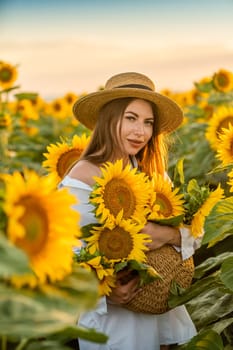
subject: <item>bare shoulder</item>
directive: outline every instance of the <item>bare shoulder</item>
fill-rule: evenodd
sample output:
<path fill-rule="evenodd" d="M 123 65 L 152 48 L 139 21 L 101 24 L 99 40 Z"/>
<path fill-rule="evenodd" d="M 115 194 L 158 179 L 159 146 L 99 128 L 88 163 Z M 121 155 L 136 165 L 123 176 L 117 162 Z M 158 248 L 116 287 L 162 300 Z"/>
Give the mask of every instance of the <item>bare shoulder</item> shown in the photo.
<path fill-rule="evenodd" d="M 75 164 L 68 174 L 71 178 L 74 178 L 83 182 L 91 186 L 95 183 L 93 176 L 100 176 L 101 172 L 98 166 L 88 161 L 84 160 L 81 160 Z"/>

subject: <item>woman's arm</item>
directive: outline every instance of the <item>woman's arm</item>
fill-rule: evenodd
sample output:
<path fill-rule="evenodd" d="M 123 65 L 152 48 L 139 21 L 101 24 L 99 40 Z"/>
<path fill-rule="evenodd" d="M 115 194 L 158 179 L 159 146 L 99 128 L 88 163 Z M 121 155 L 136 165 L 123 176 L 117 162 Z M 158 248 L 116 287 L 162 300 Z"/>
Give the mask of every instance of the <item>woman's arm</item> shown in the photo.
<path fill-rule="evenodd" d="M 150 235 L 152 242 L 148 243 L 147 246 L 150 250 L 153 250 L 161 247 L 166 244 L 174 245 L 175 246 L 180 247 L 181 245 L 181 234 L 179 229 L 171 226 L 162 225 L 149 221 L 144 227 L 141 232 Z"/>
<path fill-rule="evenodd" d="M 187 259 L 195 253 L 195 250 L 199 248 L 201 244 L 202 237 L 197 238 L 193 237 L 191 233 L 191 229 L 188 227 L 175 228 L 170 226 L 160 225 L 152 222 L 148 222 L 144 227 L 141 232 L 149 234 L 152 240 L 153 241 L 147 244 L 148 248 L 151 250 L 159 248 L 165 244 L 169 244 L 174 246 L 177 251 L 181 252 L 183 260 Z"/>

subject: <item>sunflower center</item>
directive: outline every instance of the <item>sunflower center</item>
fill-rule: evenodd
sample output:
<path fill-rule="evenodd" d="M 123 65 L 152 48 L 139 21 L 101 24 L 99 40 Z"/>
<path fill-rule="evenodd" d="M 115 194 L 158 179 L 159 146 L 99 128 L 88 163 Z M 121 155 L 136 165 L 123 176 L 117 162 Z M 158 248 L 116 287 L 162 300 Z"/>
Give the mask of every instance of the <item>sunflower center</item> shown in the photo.
<path fill-rule="evenodd" d="M 69 95 L 67 97 L 66 95 L 66 100 L 69 105 L 73 104 L 76 99 L 77 98 L 72 97 L 74 96 Z"/>
<path fill-rule="evenodd" d="M 156 193 L 156 202 L 160 207 L 160 211 L 159 211 L 164 217 L 168 217 L 172 215 L 173 211 L 173 208 L 168 198 L 162 193 Z"/>
<path fill-rule="evenodd" d="M 1 70 L 0 73 L 0 80 L 4 82 L 7 82 L 11 80 L 12 74 L 11 70 L 10 70 L 6 68 L 5 68 Z"/>
<path fill-rule="evenodd" d="M 233 116 L 230 115 L 228 116 L 222 120 L 222 121 L 219 125 L 217 129 L 217 136 L 220 133 L 222 133 L 222 129 L 224 128 L 228 129 L 229 128 L 229 124 L 232 124 L 233 126 Z"/>
<path fill-rule="evenodd" d="M 131 188 L 125 182 L 118 179 L 113 179 L 107 183 L 105 187 L 105 190 L 103 196 L 105 207 L 111 211 L 109 212 L 115 216 L 123 209 L 123 218 L 128 218 L 132 216 L 135 210 L 136 204 L 136 199 L 134 194 Z"/>
<path fill-rule="evenodd" d="M 206 115 L 206 119 L 209 120 L 213 115 L 214 110 L 213 106 L 209 105 L 208 105 L 204 107 L 205 115 Z"/>
<path fill-rule="evenodd" d="M 73 163 L 79 159 L 82 152 L 82 150 L 78 149 L 72 149 L 62 154 L 58 160 L 56 166 L 58 175 L 62 178 L 64 177 L 64 176 L 73 164 Z"/>
<path fill-rule="evenodd" d="M 25 251 L 26 251 L 29 256 L 34 255 L 39 252 L 46 242 L 49 228 L 48 219 L 46 211 L 36 202 L 35 198 L 29 196 L 27 197 L 22 197 L 18 204 L 24 206 L 24 213 L 19 221 L 23 226 L 25 230 L 25 236 L 22 238 L 17 238 L 16 245 Z"/>
<path fill-rule="evenodd" d="M 59 111 L 58 112 L 62 110 L 61 104 L 59 103 L 54 103 L 53 107 L 55 111 Z"/>
<path fill-rule="evenodd" d="M 228 86 L 229 82 L 229 79 L 227 75 L 223 74 L 219 74 L 217 78 L 218 84 L 221 88 L 222 87 Z"/>
<path fill-rule="evenodd" d="M 100 252 L 101 252 L 109 259 L 118 259 L 127 258 L 133 248 L 133 243 L 131 235 L 126 231 L 122 228 L 117 226 L 112 230 L 111 230 L 107 228 L 102 231 L 99 241 L 99 246 Z"/>

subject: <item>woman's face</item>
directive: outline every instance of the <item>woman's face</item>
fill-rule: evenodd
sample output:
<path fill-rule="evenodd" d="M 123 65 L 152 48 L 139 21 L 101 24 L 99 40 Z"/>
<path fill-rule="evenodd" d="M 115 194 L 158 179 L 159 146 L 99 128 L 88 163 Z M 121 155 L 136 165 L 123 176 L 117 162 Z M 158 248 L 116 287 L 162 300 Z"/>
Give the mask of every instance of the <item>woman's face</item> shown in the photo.
<path fill-rule="evenodd" d="M 129 155 L 136 155 L 149 141 L 152 136 L 154 119 L 152 108 L 149 102 L 139 99 L 135 99 L 128 105 L 123 115 L 121 125 L 120 138 L 124 151 Z"/>

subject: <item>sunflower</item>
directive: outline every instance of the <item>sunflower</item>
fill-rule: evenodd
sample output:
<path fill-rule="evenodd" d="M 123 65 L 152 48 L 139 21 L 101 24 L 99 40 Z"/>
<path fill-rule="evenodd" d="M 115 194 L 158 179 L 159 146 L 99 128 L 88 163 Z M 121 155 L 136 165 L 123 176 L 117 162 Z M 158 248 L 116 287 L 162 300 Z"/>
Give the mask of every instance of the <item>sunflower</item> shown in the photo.
<path fill-rule="evenodd" d="M 43 110 L 43 109 L 45 105 L 45 103 L 46 103 L 42 97 L 37 94 L 32 98 L 31 97 L 30 102 L 35 110 L 38 112 L 44 111 Z"/>
<path fill-rule="evenodd" d="M 205 218 L 207 217 L 214 206 L 216 204 L 224 197 L 224 193 L 223 189 L 219 185 L 216 190 L 210 193 L 208 197 L 202 205 L 193 216 L 193 218 L 191 222 L 191 231 L 192 235 L 196 238 L 201 236 L 203 234 Z"/>
<path fill-rule="evenodd" d="M 58 183 L 64 176 L 68 171 L 73 164 L 79 159 L 83 151 L 86 147 L 89 141 L 90 137 L 86 136 L 86 134 L 82 134 L 81 136 L 74 135 L 71 142 L 67 142 L 63 141 L 60 143 L 52 144 L 47 147 L 48 153 L 43 154 L 48 160 L 43 161 L 42 165 L 50 171 L 50 172 L 55 174 Z"/>
<path fill-rule="evenodd" d="M 12 119 L 11 115 L 6 113 L 1 113 L 0 111 L 0 129 L 6 130 L 10 131 L 12 128 Z"/>
<path fill-rule="evenodd" d="M 73 106 L 74 102 L 78 99 L 78 97 L 75 93 L 71 92 L 67 92 L 64 96 L 64 98 L 69 105 L 72 106 Z"/>
<path fill-rule="evenodd" d="M 224 106 L 220 106 L 215 112 L 209 122 L 209 125 L 206 131 L 206 138 L 209 142 L 211 146 L 214 150 L 217 150 L 221 141 L 220 136 L 223 132 L 223 129 L 228 129 L 231 124 L 233 125 L 233 107 Z"/>
<path fill-rule="evenodd" d="M 99 280 L 102 280 L 105 276 L 114 274 L 114 269 L 108 266 L 109 267 L 105 267 L 103 261 L 104 259 L 105 258 L 100 255 L 95 256 L 91 256 L 88 251 L 85 251 L 89 257 L 88 259 L 84 259 L 87 261 L 81 261 L 79 265 L 85 268 L 90 271 L 94 270 Z"/>
<path fill-rule="evenodd" d="M 213 75 L 213 85 L 215 88 L 217 90 L 221 92 L 228 92 L 232 90 L 233 90 L 233 75 L 230 71 L 223 69 L 221 69 Z"/>
<path fill-rule="evenodd" d="M 63 98 L 58 98 L 56 99 L 55 99 L 50 103 L 47 106 L 47 113 L 55 117 L 55 118 L 62 119 L 66 118 L 69 114 L 69 107 L 66 100 Z"/>
<path fill-rule="evenodd" d="M 3 89 L 8 89 L 12 87 L 18 76 L 18 73 L 16 68 L 10 64 L 4 62 L 0 62 L 0 87 Z"/>
<path fill-rule="evenodd" d="M 145 174 L 143 173 L 138 173 L 136 168 L 131 168 L 129 164 L 124 168 L 122 160 L 119 160 L 114 163 L 107 162 L 101 169 L 102 173 L 102 177 L 94 177 L 96 183 L 90 197 L 90 201 L 95 207 L 95 214 L 99 222 L 111 227 L 114 226 L 115 219 L 122 210 L 122 215 L 123 219 L 132 219 L 138 222 L 145 223 L 148 210 L 146 206 L 150 197 L 151 191 L 150 184 Z"/>
<path fill-rule="evenodd" d="M 171 181 L 167 178 L 162 177 L 160 174 L 156 174 L 154 173 L 151 180 L 151 184 L 155 195 L 151 197 L 151 212 L 148 217 L 148 220 L 153 220 L 168 219 L 182 215 L 184 213 L 184 209 L 183 205 L 184 201 L 183 199 L 183 195 L 178 193 L 179 189 L 177 188 L 173 189 Z"/>
<path fill-rule="evenodd" d="M 93 258 L 92 258 L 85 263 L 81 263 L 80 265 L 86 267 L 87 269 L 95 272 L 99 282 L 99 295 L 101 296 L 105 295 L 109 295 L 112 289 L 115 285 L 116 278 L 114 269 L 111 265 L 107 264 L 103 261 L 106 259 L 102 256 L 97 256 Z"/>
<path fill-rule="evenodd" d="M 19 101 L 15 104 L 16 113 L 20 114 L 21 118 L 21 119 L 20 123 L 23 124 L 28 122 L 28 120 L 37 120 L 39 119 L 39 115 L 38 113 L 35 109 L 30 100 L 26 99 L 23 99 Z"/>
<path fill-rule="evenodd" d="M 209 104 L 208 102 L 203 100 L 198 105 L 203 112 L 203 116 L 200 118 L 198 118 L 198 122 L 208 122 L 213 116 L 215 109 L 215 107 L 214 106 Z"/>
<path fill-rule="evenodd" d="M 11 175 L 7 174 L 2 175 L 5 185 L 5 200 L 3 204 L 3 209 L 7 217 L 7 235 L 9 240 L 16 246 L 25 252 L 29 258 L 30 266 L 34 274 L 26 276 L 12 276 L 12 282 L 20 287 L 26 283 L 32 287 L 51 281 L 53 282 L 62 279 L 71 272 L 73 257 L 72 246 L 79 245 L 80 241 L 78 239 L 80 232 L 78 224 L 79 220 L 79 214 L 70 207 L 76 203 L 75 199 L 66 189 L 56 190 L 56 183 L 53 176 L 40 177 L 33 171 L 25 170 L 23 174 L 16 172 Z"/>
<path fill-rule="evenodd" d="M 148 248 L 144 244 L 150 241 L 149 236 L 140 232 L 144 225 L 141 225 L 134 223 L 130 220 L 126 220 L 119 214 L 116 219 L 116 225 L 111 229 L 103 225 L 101 226 L 94 226 L 91 231 L 91 235 L 86 239 L 90 252 L 94 255 L 97 251 L 106 258 L 108 262 L 113 263 L 120 261 L 124 261 L 135 260 L 142 262 L 146 260 L 145 252 Z"/>
<path fill-rule="evenodd" d="M 232 163 L 233 161 L 233 126 L 230 124 L 228 129 L 222 128 L 223 133 L 219 135 L 220 141 L 219 146 L 216 157 L 222 162 L 223 166 L 226 166 Z"/>
<path fill-rule="evenodd" d="M 82 247 L 78 254 L 75 254 L 76 262 L 77 260 L 78 265 L 84 268 L 90 272 L 94 272 L 98 280 L 99 284 L 99 295 L 101 296 L 110 294 L 111 290 L 115 285 L 115 272 L 113 267 L 110 263 L 106 261 L 105 257 L 98 254 L 98 253 L 94 255 L 90 254 L 89 250 L 87 246 L 83 247 Z"/>
<path fill-rule="evenodd" d="M 74 116 L 73 115 L 72 109 L 74 104 L 78 98 L 78 97 L 75 93 L 71 92 L 67 92 L 64 96 L 65 97 L 63 97 L 66 102 L 68 106 L 68 113 L 70 116 Z"/>
<path fill-rule="evenodd" d="M 116 281 L 116 277 L 113 275 L 109 274 L 105 276 L 104 277 L 100 282 L 99 285 L 99 295 L 101 296 L 108 295 L 106 296 L 110 295 L 110 294 L 112 290 L 115 286 Z"/>

